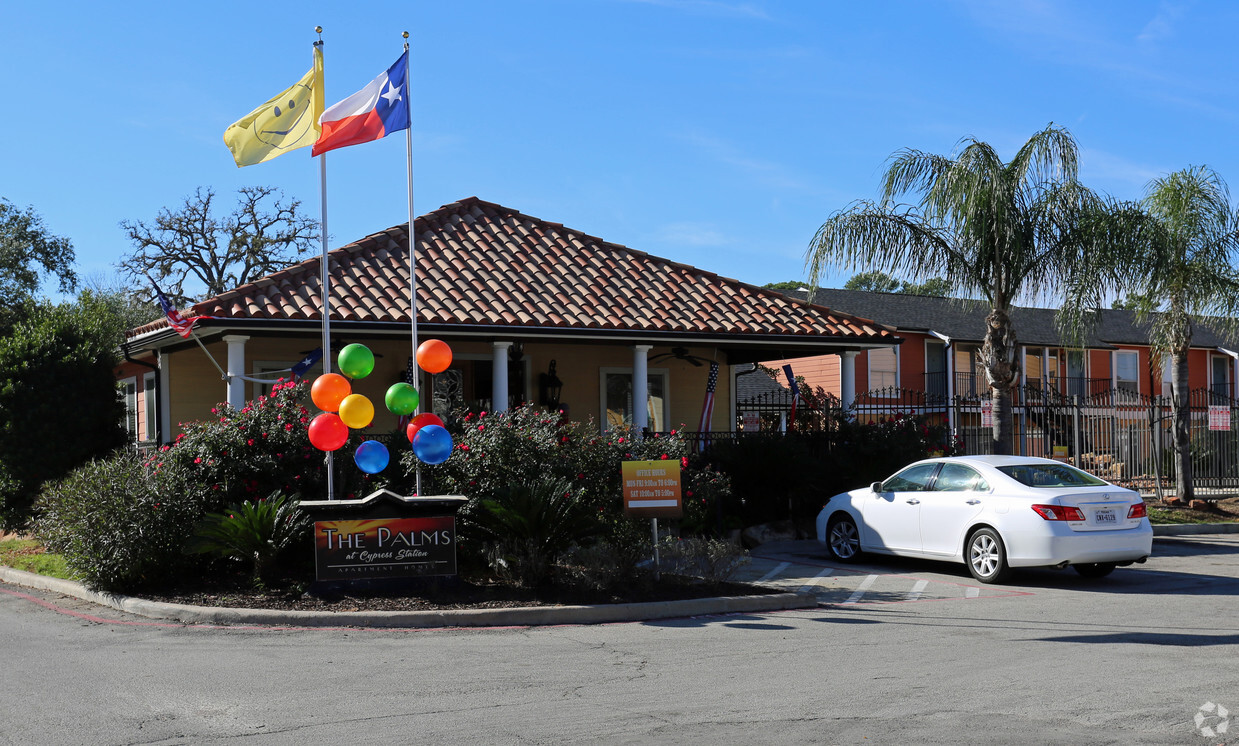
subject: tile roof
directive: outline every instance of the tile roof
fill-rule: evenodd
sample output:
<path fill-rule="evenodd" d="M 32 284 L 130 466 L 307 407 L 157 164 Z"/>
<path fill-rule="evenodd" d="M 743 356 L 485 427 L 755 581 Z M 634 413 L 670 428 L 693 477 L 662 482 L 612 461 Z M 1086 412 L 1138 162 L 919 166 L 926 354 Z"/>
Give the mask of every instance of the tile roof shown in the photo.
<path fill-rule="evenodd" d="M 784 295 L 619 245 L 473 197 L 444 206 L 416 219 L 418 323 L 569 330 L 661 332 L 706 335 L 790 337 L 801 343 L 829 339 L 866 345 L 898 343 L 891 329 L 869 320 L 797 301 Z M 329 252 L 332 320 L 409 323 L 406 224 L 367 236 Z M 192 312 L 222 319 L 271 320 L 320 320 L 319 256 L 194 305 Z M 130 333 L 135 336 L 167 326 L 162 319 Z"/>
<path fill-rule="evenodd" d="M 894 327 L 897 332 L 937 332 L 958 341 L 979 343 L 983 341 L 988 306 L 984 301 L 826 288 L 818 288 L 814 291 L 813 302 L 839 311 L 877 319 Z M 1086 338 L 1087 348 L 1111 349 L 1118 345 L 1148 346 L 1151 324 L 1138 322 L 1133 311 L 1118 309 L 1099 309 L 1096 324 Z M 1013 307 L 1012 319 L 1019 342 L 1024 345 L 1063 345 L 1064 337 L 1055 325 L 1055 309 Z M 1193 347 L 1227 346 L 1226 337 L 1202 324 L 1193 324 Z M 802 300 L 808 294 L 806 289 L 787 293 Z"/>

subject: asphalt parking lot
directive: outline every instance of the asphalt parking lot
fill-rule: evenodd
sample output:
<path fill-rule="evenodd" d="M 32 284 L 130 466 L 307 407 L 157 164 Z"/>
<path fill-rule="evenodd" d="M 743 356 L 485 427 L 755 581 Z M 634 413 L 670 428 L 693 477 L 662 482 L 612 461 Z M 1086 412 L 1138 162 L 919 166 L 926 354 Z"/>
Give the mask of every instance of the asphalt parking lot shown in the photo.
<path fill-rule="evenodd" d="M 973 580 L 964 565 L 868 554 L 855 564 L 833 562 L 822 545 L 813 540 L 766 543 L 752 551 L 753 561 L 742 569 L 737 580 L 814 594 L 821 605 L 854 605 L 958 602 L 1002 598 L 1027 598 L 1030 602 L 1064 592 L 1176 594 L 1207 587 L 1211 594 L 1239 591 L 1239 534 L 1203 534 L 1191 536 L 1156 537 L 1152 555 L 1146 563 L 1118 569 L 1106 578 L 1089 580 L 1068 569 L 1035 568 L 1018 570 L 1007 584 L 986 585 Z"/>

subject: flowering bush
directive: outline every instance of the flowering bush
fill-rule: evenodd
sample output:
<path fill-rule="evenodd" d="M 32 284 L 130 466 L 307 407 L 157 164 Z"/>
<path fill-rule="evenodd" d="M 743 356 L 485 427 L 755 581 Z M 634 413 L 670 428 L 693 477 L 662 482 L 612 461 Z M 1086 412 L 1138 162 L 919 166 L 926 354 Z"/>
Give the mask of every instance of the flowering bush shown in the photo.
<path fill-rule="evenodd" d="M 120 452 L 109 458 L 89 462 L 60 480 L 45 486 L 34 506 L 39 517 L 33 524 L 34 534 L 49 550 L 63 554 L 68 567 L 89 586 L 104 590 L 124 592 L 167 585 L 199 568 L 203 561 L 185 555 L 183 548 L 204 508 L 198 495 L 170 496 L 170 483 L 179 481 L 170 468 L 151 475 L 133 452 Z"/>
<path fill-rule="evenodd" d="M 450 459 L 439 465 L 421 467 L 438 492 L 463 495 L 475 500 L 488 498 L 513 485 L 533 484 L 547 477 L 566 480 L 580 499 L 611 524 L 623 521 L 621 462 L 629 460 L 679 460 L 681 465 L 687 523 L 703 528 L 714 500 L 728 491 L 727 479 L 689 457 L 687 441 L 678 432 L 641 438 L 632 429 L 616 429 L 598 434 L 595 423 L 561 422 L 558 415 L 532 407 L 519 407 L 500 413 L 463 414 L 457 421 L 460 429 L 453 433 L 455 449 Z M 403 463 L 410 471 L 417 465 L 413 454 L 405 453 Z"/>

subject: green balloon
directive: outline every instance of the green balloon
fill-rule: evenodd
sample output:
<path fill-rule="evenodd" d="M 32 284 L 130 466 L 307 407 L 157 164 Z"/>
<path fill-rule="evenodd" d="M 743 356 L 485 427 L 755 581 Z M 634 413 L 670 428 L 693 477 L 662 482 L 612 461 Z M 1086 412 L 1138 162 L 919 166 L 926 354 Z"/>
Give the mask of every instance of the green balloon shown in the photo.
<path fill-rule="evenodd" d="M 374 370 L 374 355 L 366 346 L 359 344 L 349 344 L 342 349 L 338 356 L 338 366 L 341 372 L 346 376 L 353 379 L 358 379 L 366 377 Z"/>
<path fill-rule="evenodd" d="M 416 410 L 419 403 L 419 394 L 413 386 L 407 383 L 399 382 L 390 386 L 385 395 L 385 402 L 388 409 L 396 415 L 404 416 L 413 414 Z"/>

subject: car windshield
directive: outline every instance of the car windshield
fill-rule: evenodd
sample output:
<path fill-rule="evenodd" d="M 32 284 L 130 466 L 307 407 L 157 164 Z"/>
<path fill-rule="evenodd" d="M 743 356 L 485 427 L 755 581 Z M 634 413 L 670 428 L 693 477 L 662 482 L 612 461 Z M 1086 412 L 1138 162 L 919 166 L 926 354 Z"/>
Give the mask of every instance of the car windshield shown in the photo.
<path fill-rule="evenodd" d="M 1090 486 L 1099 486 L 1109 484 L 1103 480 L 1085 472 L 1065 464 L 1023 464 L 1019 465 L 997 467 L 999 471 L 1028 486 L 1046 488 Z"/>

